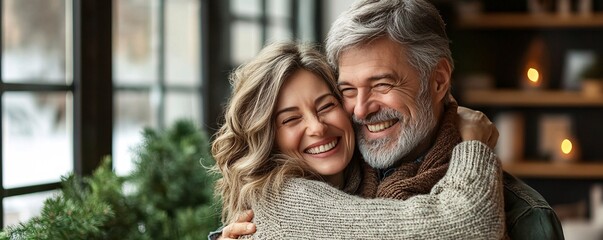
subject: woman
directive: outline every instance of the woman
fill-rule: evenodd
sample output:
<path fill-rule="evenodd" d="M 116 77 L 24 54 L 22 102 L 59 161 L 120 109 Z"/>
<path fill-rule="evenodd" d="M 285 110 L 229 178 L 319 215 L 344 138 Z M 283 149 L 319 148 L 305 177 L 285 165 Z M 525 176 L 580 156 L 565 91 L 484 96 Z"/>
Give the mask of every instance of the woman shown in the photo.
<path fill-rule="evenodd" d="M 455 147 L 447 174 L 432 190 L 431 194 L 415 196 L 405 201 L 382 199 L 364 199 L 351 195 L 358 192 L 360 175 L 359 166 L 362 161 L 355 152 L 354 132 L 348 115 L 341 106 L 334 75 L 322 55 L 312 48 L 288 43 L 281 43 L 265 47 L 256 58 L 236 70 L 231 76 L 233 92 L 225 113 L 225 122 L 217 134 L 211 150 L 223 178 L 217 182 L 217 189 L 223 200 L 223 223 L 232 223 L 236 216 L 248 209 L 254 209 L 257 231 L 252 237 L 260 239 L 287 239 L 296 238 L 319 239 L 363 238 L 394 239 L 414 238 L 499 239 L 504 235 L 501 175 L 500 164 L 488 146 L 477 141 L 466 141 Z"/>

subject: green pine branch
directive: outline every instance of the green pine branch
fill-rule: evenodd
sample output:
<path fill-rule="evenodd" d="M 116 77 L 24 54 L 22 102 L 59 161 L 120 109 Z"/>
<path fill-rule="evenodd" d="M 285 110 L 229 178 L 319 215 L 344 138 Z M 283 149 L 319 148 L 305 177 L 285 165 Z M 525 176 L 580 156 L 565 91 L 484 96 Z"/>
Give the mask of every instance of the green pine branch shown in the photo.
<path fill-rule="evenodd" d="M 217 177 L 205 168 L 215 163 L 209 151 L 209 139 L 189 121 L 179 121 L 164 132 L 148 128 L 143 131 L 143 142 L 136 150 L 135 168 L 131 174 L 123 177 L 117 176 L 111 168 L 110 158 L 105 159 L 91 177 L 79 178 L 71 175 L 62 179 L 62 193 L 46 200 L 40 216 L 18 225 L 9 227 L 0 234 L 0 240 L 7 239 L 206 239 L 208 232 L 219 227 L 219 206 L 213 195 L 213 184 Z M 127 194 L 123 192 L 126 187 L 134 190 Z"/>

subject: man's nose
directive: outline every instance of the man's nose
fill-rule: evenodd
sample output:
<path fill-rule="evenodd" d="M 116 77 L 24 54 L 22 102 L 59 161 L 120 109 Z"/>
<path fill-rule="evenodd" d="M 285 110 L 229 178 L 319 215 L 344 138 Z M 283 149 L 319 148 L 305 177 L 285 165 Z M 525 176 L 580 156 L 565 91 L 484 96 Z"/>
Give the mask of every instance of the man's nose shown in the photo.
<path fill-rule="evenodd" d="M 306 119 L 307 126 L 306 130 L 308 135 L 313 136 L 323 136 L 325 132 L 327 127 L 320 117 L 316 116 L 315 117 L 309 118 Z"/>
<path fill-rule="evenodd" d="M 367 116 L 372 113 L 377 111 L 378 109 L 377 105 L 371 98 L 370 93 L 358 93 L 358 94 L 355 100 L 355 105 L 353 109 L 353 113 L 356 118 L 362 119 L 366 119 Z"/>

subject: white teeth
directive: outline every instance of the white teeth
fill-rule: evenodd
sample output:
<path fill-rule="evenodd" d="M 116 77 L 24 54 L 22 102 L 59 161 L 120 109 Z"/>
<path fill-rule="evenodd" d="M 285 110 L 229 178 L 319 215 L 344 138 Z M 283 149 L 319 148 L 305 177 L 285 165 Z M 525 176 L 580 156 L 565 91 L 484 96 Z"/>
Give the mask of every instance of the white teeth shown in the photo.
<path fill-rule="evenodd" d="M 377 124 L 371 125 L 367 125 L 368 130 L 371 132 L 376 132 L 384 130 L 394 125 L 395 121 L 396 120 L 389 120 L 391 121 L 382 122 Z"/>
<path fill-rule="evenodd" d="M 319 146 L 308 149 L 306 152 L 312 154 L 317 154 L 325 152 L 330 150 L 334 148 L 337 144 L 338 140 L 337 139 L 332 142 Z"/>

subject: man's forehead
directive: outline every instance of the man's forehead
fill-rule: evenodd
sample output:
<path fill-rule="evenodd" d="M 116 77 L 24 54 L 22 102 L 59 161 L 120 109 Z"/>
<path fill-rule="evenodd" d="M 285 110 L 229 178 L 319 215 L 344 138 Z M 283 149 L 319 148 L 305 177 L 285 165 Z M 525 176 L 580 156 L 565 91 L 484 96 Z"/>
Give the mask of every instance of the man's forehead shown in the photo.
<path fill-rule="evenodd" d="M 339 71 L 337 80 L 339 84 L 344 84 L 349 82 L 349 81 L 366 80 L 368 81 L 382 78 L 385 76 L 391 76 L 398 75 L 397 73 L 400 71 L 399 66 L 396 62 L 382 58 L 371 58 L 364 56 L 366 57 L 358 58 L 354 59 L 353 62 L 346 63 L 344 60 L 339 67 Z"/>
<path fill-rule="evenodd" d="M 387 39 L 381 39 L 370 44 L 359 45 L 347 49 L 340 54 L 338 64 L 338 83 L 350 81 L 356 79 L 367 79 L 382 75 L 400 75 L 401 73 L 414 70 L 408 63 L 405 52 L 405 48 L 397 43 Z"/>

